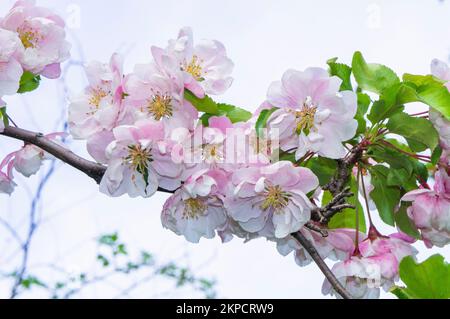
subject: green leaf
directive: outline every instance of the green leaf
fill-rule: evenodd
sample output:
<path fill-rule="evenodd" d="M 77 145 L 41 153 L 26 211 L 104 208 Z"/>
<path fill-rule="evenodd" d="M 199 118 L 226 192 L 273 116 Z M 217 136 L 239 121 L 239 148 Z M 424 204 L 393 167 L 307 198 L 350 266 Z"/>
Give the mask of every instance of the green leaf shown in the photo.
<path fill-rule="evenodd" d="M 410 83 L 410 87 L 414 89 L 415 93 L 415 100 L 411 102 L 419 101 L 428 105 L 442 114 L 450 121 L 450 94 L 449 90 L 445 87 L 443 82 L 436 78 L 430 75 L 425 76 L 419 75 L 405 74 L 403 77 L 404 82 Z"/>
<path fill-rule="evenodd" d="M 341 88 L 340 86 L 340 91 L 350 90 L 351 91 L 353 90 L 351 82 L 351 75 L 352 71 L 351 67 L 345 64 L 340 63 L 336 63 L 337 59 L 336 58 L 326 61 L 329 66 L 329 72 L 331 76 L 335 76 L 339 77 L 342 81 Z"/>
<path fill-rule="evenodd" d="M 443 151 L 443 149 L 438 145 L 434 151 L 433 152 L 431 157 L 431 161 L 433 165 L 436 165 L 439 161 L 442 155 Z"/>
<path fill-rule="evenodd" d="M 371 99 L 370 98 L 367 94 L 363 93 L 357 93 L 357 97 L 358 105 L 357 112 L 355 118 L 358 122 L 357 136 L 359 134 L 363 134 L 366 130 L 367 124 L 365 117 L 365 113 L 366 114 L 371 103 Z"/>
<path fill-rule="evenodd" d="M 379 162 L 383 162 L 389 164 L 391 168 L 398 169 L 405 169 L 410 176 L 413 172 L 414 166 L 412 162 L 409 157 L 394 149 L 386 147 L 382 147 L 375 145 L 370 147 L 368 153 L 375 161 Z"/>
<path fill-rule="evenodd" d="M 399 298 L 397 299 L 413 299 L 413 297 L 408 294 L 403 287 L 395 286 L 391 288 L 390 292 L 396 296 Z"/>
<path fill-rule="evenodd" d="M 346 209 L 341 212 L 335 215 L 330 221 L 328 225 L 329 229 L 347 228 L 356 229 L 356 209 Z M 348 203 L 354 205 L 358 207 L 359 223 L 359 231 L 366 232 L 366 225 L 365 220 L 364 211 L 361 204 L 355 195 L 347 200 Z M 351 191 L 355 194 L 357 194 L 358 188 L 356 179 L 353 177 L 350 183 Z M 322 201 L 325 206 L 332 198 L 332 195 L 328 191 L 324 193 Z"/>
<path fill-rule="evenodd" d="M 217 104 L 213 99 L 208 96 L 206 96 L 202 99 L 201 99 L 197 97 L 191 92 L 189 90 L 185 90 L 184 96 L 186 100 L 190 102 L 198 111 L 203 112 L 214 115 L 220 115 L 220 111 Z"/>
<path fill-rule="evenodd" d="M 406 288 L 400 288 L 405 295 L 415 299 L 450 299 L 450 264 L 446 263 L 443 256 L 437 254 L 432 256 L 422 263 L 417 264 L 411 256 L 405 258 L 400 262 L 399 272 L 401 280 L 406 284 Z"/>
<path fill-rule="evenodd" d="M 2 120 L 4 124 L 5 127 L 9 126 L 9 119 L 6 112 L 6 107 L 1 107 L 0 110 L 0 120 Z"/>
<path fill-rule="evenodd" d="M 386 89 L 381 95 L 379 100 L 374 102 L 370 112 L 368 118 L 373 124 L 377 123 L 391 116 L 404 110 L 404 107 L 401 98 L 403 85 L 394 85 Z"/>
<path fill-rule="evenodd" d="M 319 179 L 320 185 L 324 185 L 328 183 L 334 176 L 337 168 L 337 164 L 335 160 L 333 160 L 321 157 L 314 157 L 307 163 L 306 167 L 313 171 L 313 172 Z"/>
<path fill-rule="evenodd" d="M 410 205 L 410 203 L 403 202 L 399 209 L 395 214 L 395 222 L 397 227 L 404 233 L 416 239 L 420 239 L 420 234 L 416 226 L 415 225 L 408 216 L 407 214 L 407 210 Z"/>
<path fill-rule="evenodd" d="M 391 117 L 387 125 L 388 130 L 392 133 L 397 134 L 406 138 L 410 147 L 417 152 L 424 151 L 427 147 L 433 151 L 439 143 L 439 137 L 438 133 L 431 122 L 423 118 L 414 117 L 402 112 Z M 421 144 L 425 146 L 425 149 L 422 149 Z"/>
<path fill-rule="evenodd" d="M 101 236 L 98 241 L 101 244 L 108 246 L 115 246 L 118 240 L 118 234 L 116 231 L 115 233 L 104 235 Z"/>
<path fill-rule="evenodd" d="M 367 64 L 360 52 L 355 52 L 352 63 L 352 67 L 354 76 L 360 88 L 364 90 L 370 91 L 375 93 L 380 94 L 386 89 L 401 82 L 400 80 L 393 70 L 383 65 L 377 64 Z"/>
<path fill-rule="evenodd" d="M 41 280 L 34 276 L 29 276 L 22 279 L 23 280 L 19 283 L 26 289 L 31 289 L 33 285 L 34 286 L 37 286 L 45 288 L 47 287 L 47 285 L 41 281 Z"/>
<path fill-rule="evenodd" d="M 389 172 L 389 168 L 381 165 L 377 165 L 370 168 L 372 176 L 372 184 L 374 188 L 370 194 L 370 196 L 374 202 L 382 220 L 387 224 L 393 226 L 395 225 L 394 214 L 395 209 L 400 201 L 401 195 L 400 188 L 392 186 L 388 186 L 387 179 Z"/>
<path fill-rule="evenodd" d="M 249 120 L 252 116 L 252 113 L 242 108 L 237 107 L 232 105 L 219 103 L 218 106 L 219 110 L 225 114 L 231 121 L 232 123 L 245 122 Z"/>
<path fill-rule="evenodd" d="M 255 127 L 256 131 L 258 137 L 261 137 L 265 128 L 266 128 L 267 124 L 267 122 L 270 117 L 278 108 L 274 108 L 270 109 L 265 109 L 261 111 L 256 123 Z"/>
<path fill-rule="evenodd" d="M 225 116 L 229 118 L 232 123 L 245 122 L 249 120 L 252 116 L 252 113 L 245 110 L 245 109 L 234 106 L 229 104 L 219 103 L 217 106 L 219 110 L 219 114 L 214 114 L 206 113 L 200 118 L 203 126 L 209 126 L 209 119 L 214 116 Z"/>
<path fill-rule="evenodd" d="M 411 174 L 407 172 L 404 168 L 396 169 L 392 169 L 392 167 L 389 171 L 387 178 L 387 185 L 390 186 L 397 186 L 401 187 L 402 185 L 407 184 L 410 179 L 411 175 Z"/>
<path fill-rule="evenodd" d="M 36 75 L 28 71 L 25 71 L 22 76 L 20 80 L 20 85 L 19 89 L 17 93 L 23 93 L 30 92 L 38 88 L 40 83 L 41 78 L 40 75 Z"/>

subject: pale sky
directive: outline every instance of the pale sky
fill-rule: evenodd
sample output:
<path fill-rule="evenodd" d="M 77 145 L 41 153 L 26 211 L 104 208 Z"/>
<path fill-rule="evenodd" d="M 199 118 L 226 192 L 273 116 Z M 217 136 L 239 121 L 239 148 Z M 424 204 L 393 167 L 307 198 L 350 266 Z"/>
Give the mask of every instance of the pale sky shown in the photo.
<path fill-rule="evenodd" d="M 38 4 L 53 8 L 68 20 L 70 31 L 69 40 L 74 43 L 73 58 L 81 61 L 80 44 L 86 61 L 93 60 L 108 61 L 111 54 L 117 50 L 126 56 L 126 71 L 130 72 L 134 64 L 150 61 L 150 45 L 164 46 L 168 39 L 175 37 L 182 26 L 192 26 L 196 39 L 209 38 L 223 42 L 235 64 L 234 85 L 220 100 L 255 110 L 264 99 L 267 89 L 271 82 L 279 79 L 287 68 L 303 69 L 309 66 L 326 66 L 325 61 L 334 56 L 349 64 L 354 51 L 361 50 L 368 61 L 386 64 L 399 73 L 428 73 L 432 58 L 447 60 L 450 52 L 450 1 L 427 0 L 367 1 L 301 1 L 233 0 L 221 1 L 193 0 L 177 1 L 39 0 Z M 109 198 L 99 193 L 95 183 L 67 166 L 62 166 L 48 187 L 44 199 L 43 218 L 50 218 L 37 235 L 30 258 L 32 264 L 53 261 L 72 269 L 85 269 L 91 261 L 86 256 L 96 248 L 86 240 L 102 233 L 118 230 L 129 244 L 153 251 L 161 258 L 171 259 L 175 256 L 186 256 L 189 263 L 200 274 L 217 278 L 219 296 L 229 298 L 322 298 L 321 289 L 323 277 L 314 264 L 304 268 L 297 267 L 292 256 L 284 258 L 278 254 L 273 244 L 261 239 L 245 244 L 238 240 L 222 245 L 218 239 L 204 240 L 198 245 L 189 244 L 160 225 L 160 210 L 167 196 L 160 193 L 149 199 Z M 21 97 L 8 98 L 9 110 L 14 119 L 24 128 L 46 132 L 52 131 L 65 106 L 60 101 L 61 88 L 56 81 L 45 80 L 39 90 Z M 35 176 L 29 180 L 18 178 L 19 188 L 11 197 L 0 196 L 0 214 L 19 226 L 29 208 L 27 187 L 34 189 Z M 69 92 L 74 95 L 85 86 L 82 69 L 73 67 L 68 74 Z M 420 260 L 435 252 L 441 252 L 450 260 L 450 249 L 428 251 L 419 242 Z M 19 144 L 3 138 L 0 142 L 0 156 Z M 108 287 L 101 287 L 87 292 L 86 297 L 108 296 Z M 5 14 L 14 1 L 2 0 L 0 4 L 0 15 Z M 78 142 L 71 145 L 76 153 L 87 156 L 83 143 Z M 0 241 L 0 250 L 8 251 L 8 245 Z M 140 291 L 138 297 L 145 297 L 151 294 L 147 291 Z M 0 295 L 8 288 L 0 283 Z M 381 227 L 387 234 L 395 230 Z"/>

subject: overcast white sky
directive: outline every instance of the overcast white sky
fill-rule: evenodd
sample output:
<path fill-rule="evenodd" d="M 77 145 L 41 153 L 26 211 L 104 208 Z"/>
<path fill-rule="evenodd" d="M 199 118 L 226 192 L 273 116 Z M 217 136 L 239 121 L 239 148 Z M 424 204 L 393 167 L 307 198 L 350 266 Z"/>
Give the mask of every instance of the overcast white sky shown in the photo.
<path fill-rule="evenodd" d="M 325 60 L 338 56 L 342 62 L 349 62 L 355 49 L 362 51 L 368 61 L 379 62 L 390 66 L 399 73 L 428 73 L 430 61 L 436 57 L 447 61 L 450 50 L 450 1 L 427 0 L 367 1 L 360 0 L 348 1 L 302 1 L 232 0 L 222 1 L 194 0 L 176 1 L 40 0 L 39 4 L 53 8 L 69 20 L 70 40 L 81 44 L 85 60 L 107 61 L 113 52 L 118 51 L 126 55 L 126 70 L 131 71 L 133 64 L 150 61 L 150 45 L 164 46 L 168 39 L 175 37 L 180 27 L 191 26 L 197 38 L 213 38 L 223 42 L 235 64 L 234 83 L 222 100 L 254 110 L 263 101 L 269 84 L 280 77 L 287 68 L 303 69 L 309 66 L 325 66 Z M 322 274 L 313 266 L 298 268 L 291 257 L 282 258 L 272 244 L 259 240 L 244 245 L 238 239 L 224 246 L 217 240 L 203 241 L 198 245 L 190 245 L 170 232 L 162 229 L 158 214 L 167 195 L 159 194 L 150 199 L 112 199 L 99 194 L 95 183 L 68 167 L 61 167 L 49 185 L 44 198 L 44 215 L 51 218 L 36 235 L 31 263 L 54 260 L 66 267 L 83 270 L 91 261 L 86 257 L 95 250 L 86 240 L 102 233 L 118 230 L 129 244 L 156 252 L 162 258 L 187 255 L 190 263 L 199 274 L 213 276 L 218 280 L 219 296 L 233 298 L 321 298 Z M 47 132 L 52 130 L 64 107 L 58 99 L 58 82 L 45 80 L 40 90 L 19 98 L 9 98 L 9 110 L 19 124 L 25 128 Z M 32 189 L 36 178 L 27 181 L 19 180 L 20 188 L 11 198 L 0 197 L 0 214 L 19 226 L 28 208 L 27 184 Z M 71 94 L 81 90 L 85 83 L 80 68 L 73 68 L 68 75 Z M 1 139 L 0 144 L 0 155 L 19 144 Z M 107 288 L 89 291 L 86 297 L 108 296 Z M 15 1 L 1 0 L 0 15 L 4 14 Z M 86 155 L 82 143 L 72 144 L 75 152 Z M 82 59 L 76 45 L 72 53 L 76 60 Z M 431 253 L 418 244 L 423 258 Z M 141 291 L 139 297 L 149 296 L 149 292 Z M 8 250 L 8 244 L 1 244 L 0 249 Z M 450 257 L 450 249 L 440 251 Z M 0 286 L 0 294 L 8 287 Z"/>

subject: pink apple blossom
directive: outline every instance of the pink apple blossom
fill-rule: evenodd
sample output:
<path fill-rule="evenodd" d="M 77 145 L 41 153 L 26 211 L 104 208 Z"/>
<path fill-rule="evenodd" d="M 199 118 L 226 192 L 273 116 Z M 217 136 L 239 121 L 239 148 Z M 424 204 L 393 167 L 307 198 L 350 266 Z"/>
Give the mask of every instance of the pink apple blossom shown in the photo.
<path fill-rule="evenodd" d="M 380 272 L 380 265 L 373 260 L 367 258 L 356 256 L 352 256 L 351 258 L 337 263 L 333 266 L 332 271 L 344 287 L 351 295 L 354 299 L 375 299 L 379 298 L 381 286 L 386 283 Z M 325 296 L 329 294 L 341 299 L 341 296 L 335 292 L 328 280 L 325 280 L 322 288 L 322 292 Z"/>
<path fill-rule="evenodd" d="M 182 188 L 176 191 L 174 195 L 170 197 L 164 206 L 161 219 L 164 227 L 168 228 L 177 234 L 185 237 L 189 242 L 198 243 L 202 237 L 210 239 L 215 237 L 216 233 L 224 229 L 227 225 L 227 217 L 223 202 L 223 196 L 224 190 L 228 181 L 227 173 L 220 170 L 200 170 L 190 177 L 184 184 Z"/>
<path fill-rule="evenodd" d="M 425 189 L 420 189 L 407 193 L 401 200 L 413 203 L 408 209 L 407 214 L 421 232 L 423 240 L 428 247 L 437 246 L 442 247 L 450 243 L 450 178 L 445 170 L 441 168 L 435 175 L 435 182 L 433 190 Z"/>
<path fill-rule="evenodd" d="M 429 118 L 437 130 L 439 134 L 441 143 L 441 147 L 446 150 L 450 150 L 450 121 L 445 118 L 442 114 L 435 110 L 430 108 Z M 450 91 L 450 67 L 444 62 L 437 59 L 433 59 L 431 66 L 431 71 L 434 76 L 446 82 L 445 85 Z"/>
<path fill-rule="evenodd" d="M 22 43 L 24 50 L 20 61 L 24 69 L 35 74 L 41 74 L 48 78 L 56 78 L 60 76 L 61 71 L 60 64 L 68 59 L 70 55 L 70 45 L 65 39 L 64 21 L 50 10 L 45 8 L 36 6 L 34 0 L 19 0 L 13 7 L 7 15 L 1 20 L 0 27 L 11 31 L 17 33 Z"/>
<path fill-rule="evenodd" d="M 0 164 L 0 194 L 6 194 L 11 195 L 17 185 L 14 181 L 13 178 L 13 171 L 14 161 L 12 160 L 14 156 L 14 153 L 10 153 L 12 154 L 7 155 L 4 159 Z"/>
<path fill-rule="evenodd" d="M 335 264 L 332 270 L 335 275 L 354 298 L 361 299 L 374 299 L 379 297 L 381 287 L 387 292 L 391 288 L 398 279 L 399 265 L 402 259 L 407 256 L 414 256 L 419 252 L 411 245 L 415 240 L 404 234 L 399 233 L 386 237 L 379 237 L 372 239 L 366 239 L 359 244 L 359 254 L 339 263 Z M 338 296 L 332 288 L 328 280 L 325 280 L 322 290 L 323 294 L 329 294 Z"/>
<path fill-rule="evenodd" d="M 0 28 L 0 96 L 15 94 L 18 90 L 20 81 L 23 71 L 21 64 L 19 62 L 23 48 L 19 38 L 16 33 Z"/>
<path fill-rule="evenodd" d="M 116 126 L 120 114 L 123 95 L 122 82 L 123 75 L 122 70 L 122 59 L 118 54 L 114 54 L 111 59 L 109 64 L 104 64 L 96 61 L 89 63 L 86 67 L 86 73 L 89 83 L 89 85 L 84 92 L 72 100 L 69 109 L 69 125 L 72 136 L 77 139 L 88 139 L 105 130 L 110 131 Z"/>
<path fill-rule="evenodd" d="M 450 91 L 450 67 L 444 62 L 438 59 L 434 59 L 431 64 L 431 71 L 432 75 L 446 82 L 445 84 Z"/>
<path fill-rule="evenodd" d="M 351 91 L 338 92 L 342 81 L 336 77 L 330 77 L 327 71 L 319 68 L 308 68 L 303 72 L 292 70 L 285 72 L 281 81 L 275 82 L 270 86 L 267 97 L 267 102 L 279 109 L 270 116 L 267 124 L 269 129 L 276 129 L 279 135 L 281 148 L 285 151 L 295 151 L 296 159 L 299 159 L 309 152 L 313 152 L 325 157 L 336 159 L 341 158 L 346 154 L 343 142 L 354 137 L 357 127 L 357 122 L 354 118 L 357 108 L 357 101 L 356 94 Z"/>
<path fill-rule="evenodd" d="M 359 251 L 363 257 L 367 258 L 376 262 L 380 268 L 380 274 L 385 280 L 385 284 L 384 288 L 387 292 L 390 289 L 394 282 L 398 280 L 399 265 L 403 258 L 407 256 L 415 256 L 418 252 L 412 245 L 415 240 L 404 234 L 400 233 L 396 233 L 386 237 L 379 237 L 372 240 L 370 239 L 366 239 L 359 244 Z"/>
<path fill-rule="evenodd" d="M 265 167 L 255 167 L 240 169 L 235 172 L 232 177 L 232 189 L 228 195 L 225 203 L 230 217 L 237 221 L 244 230 L 254 233 L 265 231 L 277 238 L 283 238 L 296 231 L 300 230 L 310 218 L 311 210 L 314 206 L 306 195 L 317 188 L 319 183 L 317 178 L 308 168 L 296 167 L 290 162 L 282 161 Z"/>
<path fill-rule="evenodd" d="M 225 48 L 222 43 L 214 40 L 203 40 L 195 46 L 191 28 L 187 27 L 181 30 L 177 39 L 170 41 L 168 47 L 164 49 L 153 47 L 152 50 L 155 61 L 162 70 L 169 75 L 172 76 L 181 71 L 184 84 L 184 87 L 200 98 L 204 97 L 205 93 L 215 95 L 222 94 L 231 86 L 232 82 L 231 74 L 234 66 L 233 63 L 227 56 Z"/>
<path fill-rule="evenodd" d="M 159 185 L 168 189 L 174 190 L 179 187 L 181 182 L 178 177 L 181 175 L 181 166 L 175 163 L 171 159 L 170 152 L 164 146 L 160 144 L 164 137 L 164 130 L 161 122 L 150 121 L 137 122 L 135 126 L 122 126 L 116 127 L 113 131 L 114 137 L 114 141 L 109 144 L 107 148 L 106 155 L 108 167 L 100 185 L 100 190 L 104 193 L 115 197 L 127 194 L 131 197 L 148 197 L 154 194 L 157 190 Z"/>
<path fill-rule="evenodd" d="M 429 114 L 429 118 L 438 132 L 439 134 L 441 147 L 446 150 L 450 150 L 450 121 L 445 118 L 442 114 L 437 111 L 430 109 Z"/>
<path fill-rule="evenodd" d="M 127 103 L 127 111 L 134 121 L 150 118 L 164 123 L 165 131 L 169 134 L 173 129 L 182 128 L 193 130 L 195 122 L 198 118 L 198 111 L 188 102 L 184 100 L 184 96 L 183 79 L 181 75 L 177 78 L 170 78 L 162 73 L 152 64 L 137 65 L 133 73 L 127 76 L 124 83 L 124 89 L 127 95 L 126 99 Z"/>

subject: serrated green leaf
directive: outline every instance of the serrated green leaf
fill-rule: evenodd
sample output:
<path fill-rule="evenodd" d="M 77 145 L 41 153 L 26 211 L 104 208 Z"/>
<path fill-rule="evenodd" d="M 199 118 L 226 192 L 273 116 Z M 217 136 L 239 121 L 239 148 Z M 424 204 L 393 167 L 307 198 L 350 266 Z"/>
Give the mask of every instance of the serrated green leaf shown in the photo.
<path fill-rule="evenodd" d="M 411 175 L 411 174 L 406 171 L 407 170 L 403 168 L 397 169 L 392 169 L 392 167 L 389 171 L 387 178 L 387 185 L 390 186 L 394 186 L 403 187 L 401 186 L 407 184 L 410 179 Z"/>
<path fill-rule="evenodd" d="M 450 93 L 449 91 L 442 81 L 430 75 L 425 76 L 419 75 L 405 74 L 403 77 L 404 82 L 410 83 L 410 87 L 415 89 L 415 98 L 412 102 L 418 101 L 424 103 L 428 105 L 442 114 L 450 121 Z"/>
<path fill-rule="evenodd" d="M 233 105 L 220 103 L 218 105 L 219 110 L 222 114 L 227 116 L 231 121 L 232 123 L 245 122 L 249 120 L 252 116 L 252 113 L 242 108 L 237 107 Z"/>
<path fill-rule="evenodd" d="M 232 123 L 245 122 L 249 120 L 252 116 L 252 113 L 247 111 L 244 109 L 229 104 L 219 103 L 217 105 L 219 112 L 218 114 L 213 114 L 207 113 L 203 114 L 200 118 L 202 125 L 206 127 L 209 126 L 209 119 L 214 116 L 225 116 L 229 118 Z"/>
<path fill-rule="evenodd" d="M 340 88 L 341 91 L 349 90 L 351 91 L 353 90 L 351 82 L 351 75 L 352 71 L 351 67 L 345 64 L 341 63 L 336 63 L 337 59 L 330 59 L 327 63 L 329 66 L 329 72 L 331 76 L 335 76 L 339 77 L 342 81 Z"/>
<path fill-rule="evenodd" d="M 407 210 L 410 205 L 410 203 L 402 202 L 402 204 L 399 209 L 394 215 L 395 219 L 396 226 L 404 233 L 418 240 L 421 237 L 419 232 L 417 228 L 410 218 L 409 218 L 407 214 Z"/>
<path fill-rule="evenodd" d="M 374 202 L 382 220 L 387 224 L 391 226 L 395 226 L 394 213 L 396 208 L 400 201 L 401 195 L 400 188 L 393 186 L 388 186 L 387 179 L 390 170 L 386 167 L 381 165 L 377 165 L 370 168 L 370 170 L 372 177 L 371 181 L 374 188 L 370 194 L 370 196 Z"/>
<path fill-rule="evenodd" d="M 23 93 L 30 92 L 38 88 L 40 83 L 41 79 L 39 75 L 36 75 L 28 71 L 25 71 L 22 76 L 20 80 L 20 85 L 19 89 L 17 93 Z"/>
<path fill-rule="evenodd" d="M 400 113 L 391 117 L 387 125 L 389 132 L 405 137 L 407 139 L 409 146 L 417 151 L 424 151 L 427 147 L 433 151 L 439 143 L 439 137 L 438 133 L 431 122 L 423 118 L 413 117 L 405 113 Z M 426 145 L 425 149 L 421 149 L 424 147 L 419 147 L 421 144 Z"/>
<path fill-rule="evenodd" d="M 438 145 L 434 151 L 433 152 L 431 157 L 431 161 L 433 165 L 435 165 L 439 162 L 441 155 L 442 157 L 443 149 Z"/>
<path fill-rule="evenodd" d="M 370 91 L 375 93 L 380 94 L 386 89 L 401 82 L 400 80 L 393 70 L 383 65 L 377 64 L 367 64 L 360 52 L 355 52 L 352 62 L 352 68 L 354 76 L 360 88 L 364 90 Z"/>
<path fill-rule="evenodd" d="M 391 168 L 398 169 L 405 169 L 410 176 L 413 171 L 414 167 L 411 161 L 407 156 L 396 150 L 392 148 L 386 147 L 382 147 L 374 145 L 369 148 L 368 154 L 378 162 L 383 162 L 389 164 Z"/>
<path fill-rule="evenodd" d="M 399 272 L 401 280 L 406 284 L 406 288 L 401 288 L 406 295 L 416 299 L 450 299 L 450 264 L 446 263 L 443 256 L 437 254 L 432 256 L 422 263 L 417 264 L 411 255 L 405 258 L 400 262 Z"/>
<path fill-rule="evenodd" d="M 209 96 L 205 96 L 202 100 L 196 96 L 191 92 L 189 90 L 185 90 L 184 96 L 186 100 L 192 104 L 198 111 L 214 115 L 219 115 L 220 113 L 217 103 L 211 98 Z"/>

